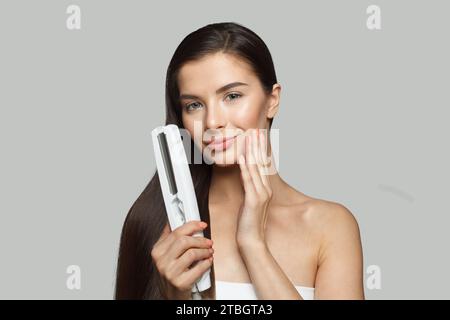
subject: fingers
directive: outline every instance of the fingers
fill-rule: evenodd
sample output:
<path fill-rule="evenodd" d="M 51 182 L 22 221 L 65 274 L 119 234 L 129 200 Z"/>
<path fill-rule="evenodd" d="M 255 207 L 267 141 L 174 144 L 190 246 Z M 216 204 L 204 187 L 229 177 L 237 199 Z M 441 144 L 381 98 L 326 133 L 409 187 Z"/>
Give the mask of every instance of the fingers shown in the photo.
<path fill-rule="evenodd" d="M 241 154 L 239 158 L 239 164 L 241 172 L 242 182 L 243 180 L 243 186 L 246 194 L 255 194 L 256 192 L 255 188 L 254 187 L 251 175 L 247 165 L 247 160 L 245 159 L 249 159 L 249 154 L 248 156 L 249 150 L 247 149 L 249 149 L 247 141 L 249 137 L 245 136 L 245 157 Z"/>
<path fill-rule="evenodd" d="M 211 267 L 213 260 L 212 256 L 213 252 L 208 249 L 189 249 L 178 259 L 167 262 L 163 268 L 159 269 L 165 279 L 167 279 L 171 285 L 182 291 L 191 289 L 193 285 L 202 275 L 206 271 Z"/>
<path fill-rule="evenodd" d="M 261 145 L 258 141 L 262 134 L 258 134 L 255 130 L 251 130 L 250 134 L 245 137 L 245 160 L 240 156 L 239 163 L 241 169 L 245 192 L 250 194 L 254 193 L 265 194 L 270 190 L 269 178 L 264 173 L 263 162 L 263 158 L 261 149 Z"/>
<path fill-rule="evenodd" d="M 193 284 L 212 264 L 212 259 L 210 260 L 214 251 L 211 247 L 212 245 L 212 240 L 199 236 L 194 236 L 195 232 L 202 231 L 206 226 L 206 223 L 198 221 L 191 221 L 170 232 L 170 228 L 166 225 L 163 230 L 162 235 L 152 250 L 151 255 L 159 272 L 164 279 L 168 280 L 168 283 L 179 290 L 188 290 Z"/>
<path fill-rule="evenodd" d="M 167 252 L 167 258 L 171 260 L 176 259 L 183 255 L 188 249 L 193 248 L 200 248 L 207 249 L 211 248 L 212 244 L 212 240 L 208 239 L 204 237 L 192 236 L 182 236 L 172 243 Z"/>
<path fill-rule="evenodd" d="M 203 231 L 207 225 L 205 222 L 197 221 L 189 221 L 174 230 L 167 235 L 163 236 L 163 234 L 158 241 L 156 251 L 165 254 L 176 240 L 181 237 L 186 236 L 190 236 L 194 234 L 199 231 Z M 166 229 L 168 226 L 166 224 Z M 163 233 L 165 232 L 167 231 L 163 231 Z"/>
<path fill-rule="evenodd" d="M 251 139 L 251 153 L 255 160 L 254 164 L 250 166 L 250 169 L 253 173 L 252 177 L 255 185 L 255 189 L 260 193 L 264 191 L 264 187 L 262 179 L 263 172 L 262 171 L 262 160 L 259 141 L 259 129 L 254 129 L 256 130 L 252 130 Z"/>
<path fill-rule="evenodd" d="M 189 221 L 174 230 L 174 235 L 184 236 L 191 236 L 195 233 L 199 231 L 202 231 L 205 227 L 206 229 L 207 224 L 206 222 L 198 221 Z"/>
<path fill-rule="evenodd" d="M 255 130 L 251 130 L 250 135 L 246 138 L 248 139 L 246 144 L 247 156 L 246 160 L 247 168 L 250 174 L 255 190 L 259 193 L 261 192 L 262 181 L 261 180 L 257 162 L 256 154 L 255 150 L 257 147 L 257 142 L 255 138 L 254 139 L 255 134 Z"/>
<path fill-rule="evenodd" d="M 270 182 L 268 175 L 269 173 L 267 166 L 270 163 L 267 154 L 267 144 L 265 134 L 266 131 L 259 133 L 260 137 L 259 136 L 260 144 L 261 164 L 262 171 L 261 175 L 262 181 L 267 191 L 271 191 Z"/>
<path fill-rule="evenodd" d="M 211 256 L 210 258 L 199 261 L 197 264 L 187 271 L 182 274 L 179 278 L 179 280 L 182 284 L 186 283 L 188 284 L 197 282 L 206 271 L 211 267 L 213 262 L 213 258 Z"/>
<path fill-rule="evenodd" d="M 194 267 L 198 263 L 205 259 L 211 258 L 214 251 L 212 248 L 205 249 L 191 248 L 183 253 L 181 257 L 173 264 L 171 272 L 175 274 L 180 274 Z"/>

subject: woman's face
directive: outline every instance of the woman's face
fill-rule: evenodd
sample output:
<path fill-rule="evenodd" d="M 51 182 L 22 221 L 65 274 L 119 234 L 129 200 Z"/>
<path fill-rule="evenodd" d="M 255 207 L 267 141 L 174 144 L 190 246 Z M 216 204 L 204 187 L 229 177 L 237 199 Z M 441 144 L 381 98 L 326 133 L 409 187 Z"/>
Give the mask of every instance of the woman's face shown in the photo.
<path fill-rule="evenodd" d="M 186 63 L 180 69 L 178 80 L 183 125 L 189 132 L 197 146 L 202 152 L 205 158 L 219 166 L 224 166 L 236 163 L 240 154 L 244 154 L 245 148 L 245 134 L 249 133 L 249 129 L 269 129 L 269 121 L 275 114 L 278 108 L 280 85 L 275 83 L 272 93 L 268 94 L 264 91 L 261 83 L 251 68 L 249 64 L 233 55 L 221 53 L 207 55 L 199 60 Z"/>

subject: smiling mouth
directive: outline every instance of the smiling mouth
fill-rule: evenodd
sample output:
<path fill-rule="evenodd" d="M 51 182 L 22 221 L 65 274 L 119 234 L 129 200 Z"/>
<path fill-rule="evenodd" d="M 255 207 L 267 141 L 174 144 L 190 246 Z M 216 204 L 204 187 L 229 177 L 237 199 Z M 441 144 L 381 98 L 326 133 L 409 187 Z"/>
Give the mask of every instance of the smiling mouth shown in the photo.
<path fill-rule="evenodd" d="M 207 145 L 207 147 L 211 149 L 216 151 L 220 151 L 228 149 L 234 141 L 236 137 L 237 136 L 234 136 L 232 137 L 215 140 Z"/>

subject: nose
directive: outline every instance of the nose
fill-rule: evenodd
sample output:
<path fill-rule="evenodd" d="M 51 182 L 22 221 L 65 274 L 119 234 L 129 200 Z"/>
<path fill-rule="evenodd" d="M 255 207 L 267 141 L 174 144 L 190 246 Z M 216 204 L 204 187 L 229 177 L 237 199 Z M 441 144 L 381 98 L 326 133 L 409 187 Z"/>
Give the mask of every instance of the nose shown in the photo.
<path fill-rule="evenodd" d="M 226 118 L 225 113 L 221 106 L 220 105 L 216 103 L 212 103 L 207 107 L 206 118 L 206 125 L 207 129 L 214 129 L 222 127 L 224 127 L 226 123 Z"/>

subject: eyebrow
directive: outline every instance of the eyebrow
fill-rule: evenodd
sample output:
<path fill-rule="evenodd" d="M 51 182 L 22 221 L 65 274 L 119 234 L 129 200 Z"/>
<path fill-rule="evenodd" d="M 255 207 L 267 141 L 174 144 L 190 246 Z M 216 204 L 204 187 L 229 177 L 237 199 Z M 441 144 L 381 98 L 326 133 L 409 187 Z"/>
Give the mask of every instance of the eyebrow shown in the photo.
<path fill-rule="evenodd" d="M 232 82 L 234 83 L 230 83 L 216 90 L 216 94 L 219 94 L 225 91 L 238 86 L 243 86 L 243 85 L 247 86 L 248 85 L 247 83 L 239 82 Z M 180 99 L 200 99 L 197 96 L 189 94 L 181 94 L 180 97 Z"/>

